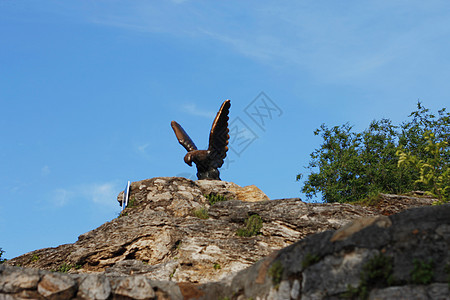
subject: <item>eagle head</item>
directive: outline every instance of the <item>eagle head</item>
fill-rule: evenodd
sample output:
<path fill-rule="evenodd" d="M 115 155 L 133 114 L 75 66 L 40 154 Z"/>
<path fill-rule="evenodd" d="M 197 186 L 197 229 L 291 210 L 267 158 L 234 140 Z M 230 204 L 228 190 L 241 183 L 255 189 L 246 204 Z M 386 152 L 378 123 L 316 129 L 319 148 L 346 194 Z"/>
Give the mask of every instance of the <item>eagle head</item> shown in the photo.
<path fill-rule="evenodd" d="M 185 163 L 189 165 L 190 166 L 192 166 L 193 158 L 193 157 L 191 152 L 189 152 L 185 155 L 184 159 Z"/>

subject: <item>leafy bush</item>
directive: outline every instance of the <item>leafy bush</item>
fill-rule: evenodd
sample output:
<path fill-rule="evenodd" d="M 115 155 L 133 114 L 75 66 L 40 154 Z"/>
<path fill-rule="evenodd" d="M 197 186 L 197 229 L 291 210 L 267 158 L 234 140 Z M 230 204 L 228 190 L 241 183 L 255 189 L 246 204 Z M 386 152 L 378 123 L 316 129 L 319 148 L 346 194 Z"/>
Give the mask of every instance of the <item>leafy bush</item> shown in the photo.
<path fill-rule="evenodd" d="M 436 142 L 434 134 L 428 131 L 424 134 L 427 144 L 425 150 L 428 157 L 420 159 L 409 151 L 407 152 L 401 148 L 396 152 L 399 157 L 398 165 L 401 166 L 405 165 L 411 168 L 415 168 L 419 174 L 419 178 L 413 183 L 421 189 L 427 190 L 431 194 L 437 197 L 441 203 L 448 202 L 450 199 L 450 166 L 445 158 L 445 152 L 448 147 L 448 142 L 444 141 Z"/>
<path fill-rule="evenodd" d="M 225 196 L 216 194 L 215 193 L 211 193 L 207 195 L 203 195 L 208 199 L 208 201 L 211 206 L 218 202 L 226 201 L 227 200 Z"/>
<path fill-rule="evenodd" d="M 283 266 L 280 261 L 275 261 L 268 270 L 268 273 L 272 280 L 273 285 L 277 288 L 281 282 L 282 278 L 283 270 L 284 270 Z"/>
<path fill-rule="evenodd" d="M 378 287 L 383 287 L 392 285 L 395 281 L 393 275 L 393 261 L 392 257 L 386 256 L 382 254 L 378 254 L 370 259 L 368 261 L 363 267 L 360 276 L 360 283 L 358 287 L 353 287 L 349 284 L 347 292 L 342 295 L 346 298 L 357 299 L 367 299 L 368 296 L 371 289 Z"/>
<path fill-rule="evenodd" d="M 242 228 L 238 229 L 237 234 L 238 236 L 245 237 L 249 237 L 257 235 L 261 233 L 260 231 L 263 226 L 263 222 L 260 216 L 256 214 L 254 214 L 245 220 L 245 224 L 244 228 Z"/>
<path fill-rule="evenodd" d="M 4 249 L 3 251 L 1 247 L 0 249 L 0 264 L 1 264 L 7 261 L 7 260 L 6 258 L 2 258 L 2 256 L 5 252 Z"/>
<path fill-rule="evenodd" d="M 35 262 L 39 260 L 40 258 L 37 254 L 33 254 L 32 258 L 30 260 L 31 262 Z"/>
<path fill-rule="evenodd" d="M 369 128 L 360 133 L 354 132 L 352 126 L 346 124 L 330 128 L 324 124 L 313 133 L 322 136 L 323 144 L 311 154 L 311 160 L 306 168 L 311 172 L 307 177 L 301 190 L 309 199 L 321 192 L 324 202 L 351 202 L 361 200 L 370 196 L 374 196 L 381 192 L 399 194 L 411 191 L 415 188 L 420 175 L 416 168 L 408 164 L 402 164 L 398 167 L 399 157 L 396 152 L 400 150 L 425 162 L 434 159 L 426 133 L 430 132 L 433 136 L 433 141 L 436 145 L 440 145 L 440 166 L 448 166 L 450 159 L 450 152 L 447 141 L 450 137 L 450 114 L 445 112 L 445 108 L 438 112 L 438 117 L 432 114 L 419 102 L 417 106 L 418 110 L 409 115 L 410 120 L 399 125 L 394 125 L 390 119 L 375 120 L 370 123 Z M 302 180 L 303 174 L 297 174 L 297 181 Z"/>
<path fill-rule="evenodd" d="M 410 275 L 411 275 L 411 279 L 414 284 L 421 284 L 425 285 L 431 283 L 433 276 L 433 263 L 432 259 L 429 259 L 428 262 L 422 261 L 423 260 L 414 259 L 413 263 L 414 267 Z"/>
<path fill-rule="evenodd" d="M 65 273 L 69 272 L 72 268 L 78 269 L 82 268 L 82 265 L 77 265 L 79 264 L 73 265 L 69 263 L 63 262 L 56 270 L 52 270 L 52 271 L 57 272 Z"/>
<path fill-rule="evenodd" d="M 315 264 L 320 261 L 321 257 L 315 254 L 307 253 L 303 259 L 302 262 L 302 268 L 305 269 L 314 264 Z"/>

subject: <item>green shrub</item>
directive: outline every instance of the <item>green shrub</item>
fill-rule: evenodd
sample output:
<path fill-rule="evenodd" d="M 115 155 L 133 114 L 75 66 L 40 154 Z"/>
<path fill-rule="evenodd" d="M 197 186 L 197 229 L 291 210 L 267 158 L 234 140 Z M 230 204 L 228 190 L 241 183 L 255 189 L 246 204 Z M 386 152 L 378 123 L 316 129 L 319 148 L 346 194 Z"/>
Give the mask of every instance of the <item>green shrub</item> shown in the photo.
<path fill-rule="evenodd" d="M 35 262 L 39 260 L 40 257 L 36 254 L 33 254 L 33 255 L 30 260 L 31 262 Z"/>
<path fill-rule="evenodd" d="M 64 273 L 70 272 L 69 271 L 73 268 L 78 269 L 82 268 L 82 266 L 77 264 L 76 265 L 72 265 L 69 263 L 64 262 L 64 263 L 59 266 L 58 269 L 52 271 L 54 271 Z"/>
<path fill-rule="evenodd" d="M 137 204 L 135 197 L 136 196 L 132 196 L 129 200 L 126 208 L 132 208 L 136 206 Z"/>
<path fill-rule="evenodd" d="M 284 270 L 283 266 L 280 261 L 275 261 L 270 267 L 268 270 L 268 273 L 271 278 L 273 285 L 277 288 L 281 282 L 282 278 L 283 270 Z"/>
<path fill-rule="evenodd" d="M 3 251 L 1 247 L 0 249 L 0 264 L 1 264 L 7 261 L 7 260 L 6 258 L 2 258 L 2 256 L 5 252 L 4 249 Z"/>
<path fill-rule="evenodd" d="M 254 214 L 245 220 L 245 223 L 244 228 L 241 228 L 237 230 L 237 235 L 243 237 L 248 237 L 255 236 L 262 233 L 260 231 L 263 226 L 263 222 L 260 216 L 256 214 Z"/>
<path fill-rule="evenodd" d="M 309 198 L 321 194 L 324 202 L 352 202 L 364 199 L 371 195 L 376 195 L 380 192 L 398 194 L 409 192 L 415 189 L 419 181 L 426 190 L 438 195 L 450 194 L 450 171 L 446 171 L 450 163 L 450 149 L 448 143 L 450 139 L 450 114 L 443 109 L 438 111 L 438 115 L 433 115 L 419 102 L 416 110 L 409 115 L 409 120 L 399 125 L 395 125 L 388 118 L 372 122 L 367 129 L 361 132 L 355 132 L 349 124 L 331 127 L 324 124 L 314 131 L 314 135 L 320 136 L 323 140 L 322 145 L 311 153 L 311 159 L 307 169 L 312 172 L 306 177 L 301 190 Z M 398 165 L 399 157 L 402 152 L 409 156 L 415 157 L 418 162 L 422 162 L 421 166 L 405 163 Z M 297 174 L 297 181 L 301 180 L 304 174 Z M 432 135 L 432 142 L 427 138 L 427 134 Z"/>
<path fill-rule="evenodd" d="M 378 254 L 370 259 L 368 261 L 363 267 L 360 276 L 360 283 L 358 287 L 353 287 L 349 285 L 346 293 L 342 296 L 346 298 L 357 299 L 367 299 L 370 290 L 376 287 L 383 287 L 392 285 L 394 283 L 393 270 L 393 261 L 392 257 L 389 257 L 382 254 Z"/>
<path fill-rule="evenodd" d="M 421 284 L 425 285 L 431 283 L 433 276 L 433 260 L 429 258 L 428 262 L 422 261 L 423 260 L 414 259 L 413 261 L 414 267 L 410 274 L 411 276 L 411 281 L 415 284 Z"/>
<path fill-rule="evenodd" d="M 208 211 L 205 207 L 201 207 L 193 210 L 193 215 L 198 218 L 203 219 L 208 219 L 209 217 Z"/>
<path fill-rule="evenodd" d="M 425 159 L 420 159 L 409 151 L 408 152 L 400 148 L 396 153 L 399 157 L 398 165 L 402 166 L 406 165 L 410 168 L 415 169 L 419 176 L 419 178 L 413 183 L 420 189 L 428 191 L 431 195 L 436 196 L 439 200 L 439 205 L 450 201 L 450 165 L 445 158 L 448 147 L 448 142 L 444 140 L 444 141 L 437 142 L 433 133 L 428 131 L 424 133 L 424 139 L 428 142 L 424 149 L 424 151 L 429 155 Z"/>
<path fill-rule="evenodd" d="M 66 263 L 62 263 L 64 264 L 61 264 L 57 270 L 57 271 L 62 273 L 66 273 L 72 269 L 72 265 Z"/>
<path fill-rule="evenodd" d="M 320 256 L 313 254 L 307 253 L 303 259 L 302 262 L 302 268 L 305 269 L 310 266 L 320 261 Z"/>
<path fill-rule="evenodd" d="M 208 199 L 208 201 L 211 206 L 218 202 L 226 201 L 227 200 L 225 196 L 216 194 L 215 193 L 211 193 L 207 195 L 203 195 Z"/>

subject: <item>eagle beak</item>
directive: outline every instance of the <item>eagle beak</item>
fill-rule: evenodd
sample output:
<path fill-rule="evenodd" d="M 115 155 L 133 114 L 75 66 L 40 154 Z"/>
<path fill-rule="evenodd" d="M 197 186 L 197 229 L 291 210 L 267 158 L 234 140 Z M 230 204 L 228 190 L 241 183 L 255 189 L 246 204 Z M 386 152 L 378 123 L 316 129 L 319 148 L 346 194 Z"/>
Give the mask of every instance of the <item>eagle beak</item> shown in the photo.
<path fill-rule="evenodd" d="M 192 158 L 189 152 L 184 158 L 185 163 L 189 165 L 190 166 L 192 166 Z"/>

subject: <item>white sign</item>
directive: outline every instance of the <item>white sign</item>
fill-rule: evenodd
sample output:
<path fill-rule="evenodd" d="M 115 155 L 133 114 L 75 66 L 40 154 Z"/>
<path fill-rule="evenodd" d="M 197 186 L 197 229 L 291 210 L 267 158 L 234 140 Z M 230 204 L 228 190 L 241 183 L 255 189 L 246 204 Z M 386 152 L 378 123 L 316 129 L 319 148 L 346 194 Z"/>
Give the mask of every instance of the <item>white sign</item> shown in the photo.
<path fill-rule="evenodd" d="M 124 191 L 124 197 L 122 203 L 122 211 L 127 207 L 128 203 L 130 188 L 130 180 L 129 182 L 128 180 L 127 185 Z"/>

